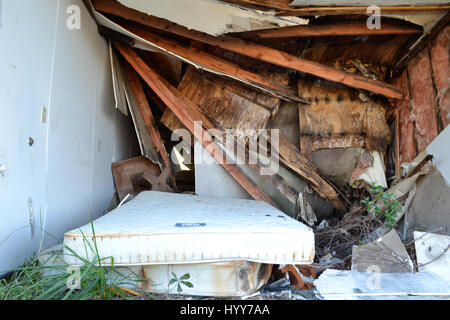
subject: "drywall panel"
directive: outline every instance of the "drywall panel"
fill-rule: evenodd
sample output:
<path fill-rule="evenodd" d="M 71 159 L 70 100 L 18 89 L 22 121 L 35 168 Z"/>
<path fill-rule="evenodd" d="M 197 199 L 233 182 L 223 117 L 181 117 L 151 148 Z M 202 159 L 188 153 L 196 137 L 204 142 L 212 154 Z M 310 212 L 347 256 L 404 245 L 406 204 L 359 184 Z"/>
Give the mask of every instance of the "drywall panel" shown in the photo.
<path fill-rule="evenodd" d="M 376 2 L 372 0 L 336 0 L 332 1 L 328 0 L 294 0 L 289 4 L 292 6 L 296 6 L 300 7 L 307 6 L 369 6 L 375 4 L 379 6 L 400 6 L 423 5 L 447 4 L 449 1 L 431 0 L 377 0 Z"/>
<path fill-rule="evenodd" d="M 238 32 L 296 25 L 303 24 L 308 24 L 309 21 L 298 17 L 277 17 L 272 13 L 267 13 L 243 8 L 212 0 L 198 0 L 194 1 L 188 0 L 119 0 L 119 2 L 128 7 L 157 17 L 166 19 L 189 28 L 204 32 L 213 35 L 218 35 L 230 32 Z"/>
<path fill-rule="evenodd" d="M 0 12 L 0 80 L 0 166 L 4 165 L 4 170 L 0 175 L 0 275 L 23 262 L 24 257 L 30 254 L 40 246 L 40 217 L 45 214 L 46 124 L 41 121 L 42 108 L 48 109 L 56 17 L 59 4 L 53 0 L 22 0 L 20 1 L 1 1 Z"/>

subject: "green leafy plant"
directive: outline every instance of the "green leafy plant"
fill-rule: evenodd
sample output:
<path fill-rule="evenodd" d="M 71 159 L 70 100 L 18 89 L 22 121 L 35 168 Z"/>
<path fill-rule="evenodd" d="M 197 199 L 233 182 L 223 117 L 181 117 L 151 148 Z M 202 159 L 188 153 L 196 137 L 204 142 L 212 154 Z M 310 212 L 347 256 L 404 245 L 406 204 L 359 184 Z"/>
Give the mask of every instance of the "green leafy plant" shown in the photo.
<path fill-rule="evenodd" d="M 190 274 L 188 273 L 185 274 L 179 278 L 177 276 L 173 271 L 172 273 L 172 279 L 170 279 L 169 284 L 169 286 L 174 285 L 176 285 L 178 293 L 180 293 L 183 291 L 182 286 L 183 285 L 189 288 L 193 288 L 194 287 L 192 283 L 186 280 L 190 279 Z"/>
<path fill-rule="evenodd" d="M 369 191 L 371 194 L 371 196 L 365 198 L 360 202 L 366 206 L 368 211 L 371 212 L 373 211 L 374 217 L 383 216 L 385 219 L 385 224 L 387 228 L 391 228 L 397 225 L 396 221 L 397 215 L 402 210 L 402 206 L 400 202 L 395 199 L 395 195 L 389 192 L 383 191 L 383 187 L 373 182 L 372 187 Z M 379 207 L 380 201 L 384 205 Z"/>

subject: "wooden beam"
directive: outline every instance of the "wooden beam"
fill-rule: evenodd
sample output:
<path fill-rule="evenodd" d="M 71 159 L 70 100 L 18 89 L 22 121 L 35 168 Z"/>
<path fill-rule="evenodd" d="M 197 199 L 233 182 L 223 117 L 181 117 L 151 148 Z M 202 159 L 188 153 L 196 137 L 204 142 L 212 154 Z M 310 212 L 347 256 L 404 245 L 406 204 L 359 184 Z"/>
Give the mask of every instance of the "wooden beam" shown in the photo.
<path fill-rule="evenodd" d="M 202 114 L 198 111 L 196 106 L 191 103 L 180 93 L 149 67 L 145 63 L 131 48 L 118 44 L 114 44 L 115 46 L 122 55 L 140 75 L 144 80 L 161 99 L 183 123 L 183 124 L 202 144 L 211 154 L 238 183 L 256 200 L 264 201 L 270 204 L 274 205 L 269 197 L 263 192 L 234 164 L 227 164 L 224 158 L 216 153 L 213 140 L 207 132 L 202 128 L 195 130 L 194 122 L 202 118 Z"/>
<path fill-rule="evenodd" d="M 338 36 L 370 35 L 381 35 L 404 34 L 419 34 L 423 32 L 418 28 L 385 22 L 381 23 L 382 29 L 369 29 L 365 21 L 347 21 L 339 23 L 327 25 L 303 25 L 256 31 L 256 35 L 261 38 L 277 38 L 300 37 Z"/>
<path fill-rule="evenodd" d="M 288 10 L 293 8 L 288 6 L 290 1 L 291 0 L 273 1 L 249 0 L 221 0 L 224 2 L 237 5 L 248 8 L 252 8 L 266 10 Z"/>
<path fill-rule="evenodd" d="M 139 109 L 143 118 L 156 152 L 160 161 L 163 165 L 162 171 L 169 170 L 169 175 L 170 183 L 173 188 L 176 186 L 171 163 L 167 152 L 163 143 L 154 117 L 147 99 L 143 88 L 138 75 L 134 69 L 128 64 L 125 64 L 125 69 L 130 86 L 133 92 L 137 102 L 139 106 Z"/>
<path fill-rule="evenodd" d="M 224 36 L 216 37 L 180 26 L 166 20 L 160 19 L 126 7 L 115 1 L 95 0 L 93 3 L 96 10 L 119 16 L 126 19 L 138 22 L 147 26 L 173 33 L 178 35 L 250 57 L 276 65 L 319 77 L 330 81 L 340 83 L 358 89 L 366 90 L 376 94 L 383 95 L 389 98 L 398 99 L 402 99 L 402 91 L 394 86 L 357 75 L 349 73 L 311 61 L 305 60 L 284 52 L 255 43 L 229 36 Z"/>
<path fill-rule="evenodd" d="M 163 163 L 165 167 L 170 167 L 171 165 L 168 155 L 164 146 L 162 142 L 160 134 L 152 112 L 147 100 L 146 96 L 138 75 L 134 69 L 128 64 L 126 64 L 125 69 L 130 86 L 136 98 L 139 108 L 152 141 L 155 147 L 161 162 Z"/>
<path fill-rule="evenodd" d="M 281 16 L 305 16 L 328 15 L 371 15 L 367 13 L 368 6 L 338 6 L 334 7 L 309 7 L 292 9 L 286 10 L 282 9 L 281 11 L 276 12 L 276 15 Z M 393 14 L 416 13 L 441 12 L 450 10 L 450 5 L 430 5 L 426 6 L 380 6 L 381 14 Z"/>
<path fill-rule="evenodd" d="M 238 80 L 247 85 L 255 86 L 264 92 L 285 100 L 305 103 L 309 102 L 295 95 L 293 91 L 280 85 L 272 83 L 267 79 L 257 74 L 245 70 L 233 63 L 197 49 L 185 46 L 175 41 L 167 39 L 149 31 L 145 30 L 134 23 L 124 22 L 119 24 L 131 32 L 163 49 L 191 62 L 195 66 L 201 66 L 207 70 L 215 73 L 219 73 L 233 79 Z"/>
<path fill-rule="evenodd" d="M 326 200 L 336 208 L 342 211 L 345 207 L 338 194 L 330 184 L 324 179 L 321 176 L 311 162 L 299 152 L 297 148 L 279 131 L 279 143 L 277 144 L 271 141 L 273 148 L 274 146 L 289 168 L 295 172 L 306 181 L 317 194 Z"/>

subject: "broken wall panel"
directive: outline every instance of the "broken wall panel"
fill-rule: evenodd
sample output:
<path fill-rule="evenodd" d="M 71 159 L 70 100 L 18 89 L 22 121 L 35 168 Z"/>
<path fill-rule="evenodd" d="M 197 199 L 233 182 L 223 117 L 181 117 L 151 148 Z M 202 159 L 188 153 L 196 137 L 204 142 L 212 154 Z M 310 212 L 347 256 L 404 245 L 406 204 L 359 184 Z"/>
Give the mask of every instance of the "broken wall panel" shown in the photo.
<path fill-rule="evenodd" d="M 413 238 L 413 231 L 418 230 L 431 230 L 443 227 L 447 230 L 450 226 L 450 186 L 447 180 L 437 168 L 433 166 L 430 173 L 428 175 L 419 178 L 416 186 L 417 190 L 414 197 L 411 202 L 408 212 L 406 214 L 405 226 L 406 236 L 409 240 Z"/>
<path fill-rule="evenodd" d="M 365 245 L 353 246 L 352 251 L 352 264 L 351 269 L 360 272 L 368 272 L 376 265 L 381 273 L 414 273 L 414 265 L 405 248 L 400 238 L 395 229 L 392 229 L 391 231 L 374 241 Z"/>
<path fill-rule="evenodd" d="M 202 112 L 216 122 L 222 129 L 234 129 L 241 133 L 241 138 L 244 139 L 246 134 L 255 135 L 254 130 L 265 129 L 272 114 L 276 112 L 280 104 L 280 99 L 251 90 L 227 80 L 197 71 L 189 67 L 178 88 L 183 95 L 198 106 Z M 167 109 L 161 120 L 166 126 L 172 130 L 183 127 L 181 123 L 170 110 Z"/>
<path fill-rule="evenodd" d="M 299 80 L 299 93 L 306 99 L 311 100 L 311 105 L 299 105 L 300 131 L 300 139 L 301 151 L 307 154 L 313 151 L 321 149 L 364 147 L 369 150 L 376 150 L 384 152 L 391 138 L 386 119 L 386 105 L 380 100 L 361 95 L 356 91 L 338 87 L 318 81 Z"/>

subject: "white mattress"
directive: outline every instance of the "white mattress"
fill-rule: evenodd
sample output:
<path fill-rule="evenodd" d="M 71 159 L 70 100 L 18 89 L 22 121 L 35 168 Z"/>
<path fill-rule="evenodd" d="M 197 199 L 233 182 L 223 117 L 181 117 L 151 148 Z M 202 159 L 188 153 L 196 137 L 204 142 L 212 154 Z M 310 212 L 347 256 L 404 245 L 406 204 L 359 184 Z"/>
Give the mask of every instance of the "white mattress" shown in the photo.
<path fill-rule="evenodd" d="M 64 244 L 72 249 L 79 256 L 92 260 L 95 256 L 87 243 L 93 247 L 94 228 L 97 248 L 101 258 L 113 258 L 114 265 L 182 264 L 243 260 L 272 264 L 310 264 L 314 258 L 314 234 L 310 228 L 286 215 L 277 209 L 263 202 L 251 200 L 210 198 L 192 195 L 145 191 L 127 203 L 95 221 L 80 228 L 66 233 L 64 239 Z M 71 264 L 80 264 L 80 260 L 65 248 L 65 261 Z M 110 264 L 113 262 L 109 259 L 102 263 Z"/>

